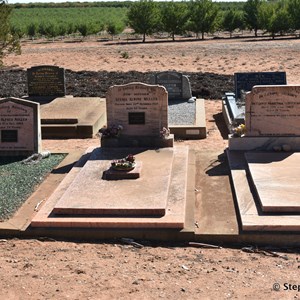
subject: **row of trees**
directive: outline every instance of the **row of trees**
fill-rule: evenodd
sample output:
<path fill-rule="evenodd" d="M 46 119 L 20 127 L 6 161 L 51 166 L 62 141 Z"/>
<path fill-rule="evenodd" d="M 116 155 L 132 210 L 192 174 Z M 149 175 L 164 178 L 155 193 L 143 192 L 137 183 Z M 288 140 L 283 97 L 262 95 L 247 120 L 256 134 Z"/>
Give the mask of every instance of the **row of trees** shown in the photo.
<path fill-rule="evenodd" d="M 108 30 L 112 29 L 116 33 L 121 32 L 124 30 L 126 22 L 126 15 L 127 9 L 120 7 L 83 7 L 72 7 L 70 8 L 63 7 L 59 8 L 26 8 L 14 9 L 12 13 L 11 24 L 11 28 L 12 32 L 20 37 L 27 36 L 32 37 L 44 36 L 52 38 L 59 36 L 64 36 L 78 33 L 84 36 L 95 34 L 104 30 Z"/>
<path fill-rule="evenodd" d="M 88 35 L 96 34 L 105 30 L 113 36 L 123 31 L 126 26 L 130 27 L 137 33 L 143 35 L 143 42 L 147 35 L 160 32 L 167 32 L 175 40 L 175 35 L 187 33 L 195 33 L 196 37 L 204 39 L 205 34 L 217 31 L 229 31 L 231 36 L 235 30 L 252 29 L 257 37 L 258 29 L 272 35 L 290 33 L 300 29 L 300 0 L 281 0 L 277 1 L 249 0 L 245 3 L 231 3 L 226 6 L 222 3 L 217 3 L 210 0 L 192 0 L 184 2 L 155 2 L 151 0 L 141 0 L 137 2 L 119 2 L 118 7 L 116 2 L 112 2 L 113 7 L 65 7 L 30 7 L 14 9 L 11 24 L 11 32 L 20 37 L 27 36 L 31 37 L 46 36 L 51 38 L 74 34 L 80 34 L 84 37 Z"/>
<path fill-rule="evenodd" d="M 128 23 L 130 27 L 134 29 L 136 33 L 142 34 L 144 42 L 146 36 L 160 31 L 168 32 L 174 39 L 176 34 L 182 34 L 187 31 L 195 32 L 197 39 L 200 35 L 204 39 L 204 33 L 212 33 L 218 30 L 230 31 L 230 36 L 235 29 L 243 30 L 247 28 L 254 31 L 256 37 L 258 30 L 262 30 L 266 33 L 270 33 L 274 37 L 278 34 L 290 33 L 300 29 L 300 0 L 281 0 L 274 2 L 269 2 L 261 0 L 248 0 L 244 5 L 242 10 L 232 9 L 221 11 L 217 3 L 207 0 L 192 0 L 189 2 L 180 3 L 176 2 L 169 2 L 157 4 L 151 0 L 142 0 L 132 4 L 128 12 Z"/>

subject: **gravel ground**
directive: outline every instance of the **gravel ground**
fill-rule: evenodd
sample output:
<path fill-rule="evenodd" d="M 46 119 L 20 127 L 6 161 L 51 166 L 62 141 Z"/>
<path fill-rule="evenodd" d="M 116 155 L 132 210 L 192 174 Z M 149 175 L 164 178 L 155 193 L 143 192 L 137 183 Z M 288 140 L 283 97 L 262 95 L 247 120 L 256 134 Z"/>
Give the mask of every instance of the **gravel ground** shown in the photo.
<path fill-rule="evenodd" d="M 196 109 L 196 102 L 190 103 L 186 101 L 183 102 L 179 100 L 171 100 L 173 101 L 169 101 L 168 112 L 168 120 L 169 124 L 176 125 L 194 125 L 195 123 Z"/>
<path fill-rule="evenodd" d="M 7 219 L 15 212 L 28 197 L 31 194 L 35 187 L 43 181 L 45 176 L 56 166 L 61 162 L 65 155 L 51 155 L 50 157 L 42 160 L 34 164 L 26 164 L 22 163 L 22 157 L 0 157 L 0 179 L 1 177 L 0 186 L 0 221 Z"/>

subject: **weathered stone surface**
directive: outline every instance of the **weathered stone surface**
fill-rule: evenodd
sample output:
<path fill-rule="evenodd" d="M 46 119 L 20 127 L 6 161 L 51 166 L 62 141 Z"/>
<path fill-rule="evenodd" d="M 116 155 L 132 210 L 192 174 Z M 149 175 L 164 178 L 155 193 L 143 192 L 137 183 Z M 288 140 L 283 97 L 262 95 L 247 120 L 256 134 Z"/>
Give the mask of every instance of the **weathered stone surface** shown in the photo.
<path fill-rule="evenodd" d="M 40 104 L 38 103 L 16 98 L 6 98 L 4 99 L 0 99 L 0 154 L 9 156 L 24 155 L 32 155 L 30 154 L 41 152 L 41 135 L 40 112 Z"/>
<path fill-rule="evenodd" d="M 125 85 L 111 87 L 108 91 L 106 99 L 107 111 L 107 124 L 108 128 L 120 125 L 123 127 L 122 134 L 130 136 L 159 136 L 161 130 L 164 127 L 168 128 L 168 103 L 167 92 L 165 88 L 141 83 L 132 83 Z"/>
<path fill-rule="evenodd" d="M 300 86 L 297 85 L 293 86 L 280 86 L 259 86 L 253 87 L 252 92 L 246 94 L 246 136 L 300 136 L 300 124 L 299 120 L 300 116 Z"/>

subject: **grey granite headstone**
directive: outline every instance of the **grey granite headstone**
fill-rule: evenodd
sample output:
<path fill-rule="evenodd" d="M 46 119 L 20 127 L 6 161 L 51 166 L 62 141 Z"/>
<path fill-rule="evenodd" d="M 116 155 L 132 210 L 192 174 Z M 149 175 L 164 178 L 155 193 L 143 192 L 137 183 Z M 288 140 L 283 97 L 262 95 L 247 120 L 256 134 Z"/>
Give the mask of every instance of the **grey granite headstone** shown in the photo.
<path fill-rule="evenodd" d="M 37 66 L 31 68 L 27 70 L 27 75 L 28 93 L 29 97 L 60 97 L 65 96 L 66 92 L 65 83 L 65 70 L 56 66 Z"/>
<path fill-rule="evenodd" d="M 155 74 L 153 78 L 151 79 L 151 83 L 161 85 L 165 87 L 167 89 L 168 93 L 168 99 L 171 100 L 187 100 L 193 97 L 192 96 L 191 88 L 189 80 L 187 76 L 182 74 L 182 73 L 171 71 L 165 71 L 167 72 L 162 72 Z"/>
<path fill-rule="evenodd" d="M 240 99 L 242 90 L 245 92 L 251 91 L 252 87 L 258 85 L 286 85 L 286 73 L 284 72 L 250 72 L 248 73 L 235 73 L 234 75 L 235 89 L 235 95 L 236 99 Z"/>

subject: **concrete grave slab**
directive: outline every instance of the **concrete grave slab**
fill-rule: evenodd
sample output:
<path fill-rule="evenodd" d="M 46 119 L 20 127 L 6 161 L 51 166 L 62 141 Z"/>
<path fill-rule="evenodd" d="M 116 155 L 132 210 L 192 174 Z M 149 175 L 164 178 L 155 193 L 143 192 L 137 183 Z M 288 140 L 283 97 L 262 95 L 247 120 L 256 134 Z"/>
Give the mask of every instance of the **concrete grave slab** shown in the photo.
<path fill-rule="evenodd" d="M 109 169 L 112 160 L 121 158 L 126 156 L 134 150 L 130 149 L 126 150 L 97 148 L 92 153 L 89 159 L 68 189 L 55 206 L 54 213 L 65 214 L 78 214 L 85 215 L 89 214 L 108 215 L 164 215 L 167 203 L 169 185 L 174 152 L 169 148 L 162 149 L 158 152 L 154 151 L 146 151 L 136 154 L 136 160 L 143 163 L 143 176 L 135 180 L 111 180 L 109 181 L 102 179 L 103 172 Z"/>
<path fill-rule="evenodd" d="M 43 138 L 92 138 L 98 131 L 102 127 L 106 124 L 106 104 L 105 99 L 95 97 L 91 98 L 87 97 L 66 97 L 64 98 L 57 98 L 49 103 L 41 105 L 41 112 L 42 134 Z"/>
<path fill-rule="evenodd" d="M 242 230 L 247 231 L 273 232 L 274 231 L 278 232 L 299 231 L 300 229 L 300 215 L 285 213 L 264 213 L 261 208 L 259 200 L 255 197 L 255 193 L 253 193 L 253 186 L 247 172 L 247 163 L 244 151 L 233 151 L 227 150 L 227 155 L 236 199 L 241 222 Z M 299 157 L 297 154 L 296 156 L 291 158 L 298 161 Z"/>
<path fill-rule="evenodd" d="M 245 155 L 253 184 L 257 192 L 263 212 L 300 212 L 300 153 L 246 153 Z"/>
<path fill-rule="evenodd" d="M 174 156 L 171 170 L 171 174 L 168 191 L 168 199 L 166 203 L 166 211 L 165 215 L 160 217 L 156 216 L 148 216 L 144 217 L 136 216 L 118 216 L 120 217 L 108 216 L 103 217 L 99 216 L 61 215 L 56 215 L 53 210 L 57 203 L 63 196 L 81 171 L 82 163 L 80 160 L 64 179 L 52 195 L 41 209 L 32 220 L 31 226 L 35 228 L 41 227 L 68 228 L 150 228 L 183 229 L 186 221 L 185 210 L 186 212 L 186 195 L 191 192 L 187 190 L 187 172 L 189 163 L 189 151 L 187 146 L 180 146 L 172 149 L 163 149 L 165 152 L 174 151 Z M 94 191 L 95 198 L 104 195 L 100 190 Z M 144 191 L 139 197 L 148 197 Z M 87 152 L 91 153 L 94 149 L 91 149 Z M 146 192 L 149 188 L 144 186 Z M 155 152 L 155 150 L 149 150 L 147 151 Z M 86 159 L 83 155 L 83 160 Z M 153 152 L 151 155 L 155 155 Z"/>

